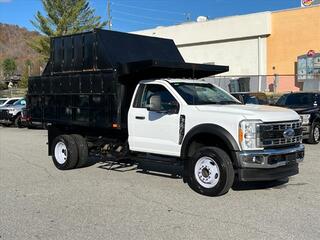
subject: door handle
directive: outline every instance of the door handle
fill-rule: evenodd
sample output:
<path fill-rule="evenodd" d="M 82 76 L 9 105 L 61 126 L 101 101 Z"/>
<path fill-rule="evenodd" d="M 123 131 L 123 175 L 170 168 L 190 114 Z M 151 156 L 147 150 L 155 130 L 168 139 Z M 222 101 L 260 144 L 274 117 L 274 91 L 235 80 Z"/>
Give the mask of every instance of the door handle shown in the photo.
<path fill-rule="evenodd" d="M 136 116 L 135 118 L 139 120 L 144 120 L 146 118 L 143 116 Z"/>

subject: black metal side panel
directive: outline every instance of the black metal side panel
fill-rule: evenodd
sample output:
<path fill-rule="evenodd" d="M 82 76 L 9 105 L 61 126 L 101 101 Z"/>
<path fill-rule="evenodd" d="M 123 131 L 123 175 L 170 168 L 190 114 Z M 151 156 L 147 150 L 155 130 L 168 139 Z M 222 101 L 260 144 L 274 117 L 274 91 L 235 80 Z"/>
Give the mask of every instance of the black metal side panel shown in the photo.
<path fill-rule="evenodd" d="M 73 62 L 74 54 L 73 41 L 73 37 L 66 37 L 64 38 L 63 38 L 64 56 L 63 67 L 63 71 L 69 71 L 73 70 Z"/>
<path fill-rule="evenodd" d="M 70 72 L 81 71 L 85 70 L 87 71 L 91 70 L 96 69 L 95 38 L 95 32 L 89 32 L 91 33 L 86 33 L 67 36 L 57 37 L 52 39 L 51 44 L 52 51 L 51 55 L 53 67 L 52 68 L 53 73 Z"/>
<path fill-rule="evenodd" d="M 56 37 L 51 40 L 51 57 L 43 75 L 45 76 L 52 75 L 58 75 L 62 73 L 75 73 L 93 71 L 108 71 L 115 70 L 120 76 L 123 83 L 133 77 L 137 80 L 148 78 L 163 77 L 185 77 L 200 78 L 228 71 L 228 67 L 222 66 L 184 63 L 185 62 L 173 40 L 139 35 L 120 32 L 97 29 L 91 32 L 82 33 L 66 36 Z"/>
<path fill-rule="evenodd" d="M 84 44 L 83 39 L 84 41 L 83 35 L 76 35 L 74 37 L 73 35 L 74 53 L 73 63 L 74 61 L 73 70 L 75 71 L 79 71 L 83 69 L 83 60 Z"/>
<path fill-rule="evenodd" d="M 98 69 L 104 69 L 109 67 L 106 63 L 110 62 L 112 66 L 116 66 L 120 64 L 131 62 L 147 60 L 153 59 L 154 60 L 160 60 L 168 62 L 184 63 L 184 60 L 177 48 L 173 40 L 160 38 L 150 37 L 113 31 L 97 30 L 96 34 L 97 40 L 97 55 L 98 59 L 97 66 Z"/>
<path fill-rule="evenodd" d="M 88 70 L 95 69 L 95 59 L 94 52 L 95 38 L 95 34 L 94 32 L 90 34 L 85 34 L 83 35 L 84 39 L 84 43 L 83 64 L 83 68 L 84 70 Z"/>
<path fill-rule="evenodd" d="M 61 38 L 57 38 L 53 39 L 51 43 L 52 43 L 52 63 L 53 65 L 52 70 L 55 72 L 62 72 L 63 56 L 63 39 Z"/>
<path fill-rule="evenodd" d="M 121 117 L 127 113 L 118 112 L 119 106 L 124 100 L 119 99 L 125 95 L 119 96 L 117 90 L 119 85 L 116 75 L 112 72 L 86 72 L 86 73 L 62 75 L 35 77 L 30 78 L 29 82 L 28 103 L 29 112 L 33 121 L 41 121 L 59 124 L 77 126 L 84 126 L 105 129 L 112 128 L 113 123 L 122 128 Z M 125 122 L 124 127 L 127 126 Z"/>

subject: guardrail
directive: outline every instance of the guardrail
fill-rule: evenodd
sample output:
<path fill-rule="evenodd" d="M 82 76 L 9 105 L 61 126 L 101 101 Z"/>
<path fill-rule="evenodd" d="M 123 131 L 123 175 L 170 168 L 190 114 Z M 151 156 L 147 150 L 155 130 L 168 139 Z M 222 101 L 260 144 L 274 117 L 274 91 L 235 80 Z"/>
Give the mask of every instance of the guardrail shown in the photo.
<path fill-rule="evenodd" d="M 4 90 L 0 90 L 0 97 L 21 97 L 26 95 L 27 91 L 27 89 L 17 88 L 11 88 L 13 89 Z"/>

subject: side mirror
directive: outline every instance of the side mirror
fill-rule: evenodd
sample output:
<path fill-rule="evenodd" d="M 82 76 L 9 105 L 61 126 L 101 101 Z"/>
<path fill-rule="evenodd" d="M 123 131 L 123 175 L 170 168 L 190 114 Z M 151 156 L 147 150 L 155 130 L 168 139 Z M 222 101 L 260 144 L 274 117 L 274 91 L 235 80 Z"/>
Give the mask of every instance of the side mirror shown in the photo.
<path fill-rule="evenodd" d="M 149 111 L 153 111 L 157 112 L 161 111 L 161 99 L 160 95 L 154 95 L 150 97 L 150 103 L 148 109 Z"/>

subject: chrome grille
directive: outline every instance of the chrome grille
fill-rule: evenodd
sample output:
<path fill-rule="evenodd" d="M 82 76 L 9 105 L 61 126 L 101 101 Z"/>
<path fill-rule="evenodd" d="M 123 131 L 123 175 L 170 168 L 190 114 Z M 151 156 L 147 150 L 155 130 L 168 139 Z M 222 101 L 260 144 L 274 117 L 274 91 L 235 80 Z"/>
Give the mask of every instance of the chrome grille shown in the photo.
<path fill-rule="evenodd" d="M 290 145 L 294 144 L 299 143 L 302 141 L 302 126 L 300 121 L 292 121 L 294 122 L 270 123 L 266 123 L 260 124 L 260 146 L 265 147 L 279 146 L 286 145 Z M 285 137 L 283 132 L 291 128 L 295 131 L 294 132 L 292 136 Z"/>
<path fill-rule="evenodd" d="M 0 110 L 0 120 L 8 120 L 10 118 L 10 114 L 9 114 L 8 110 Z"/>

